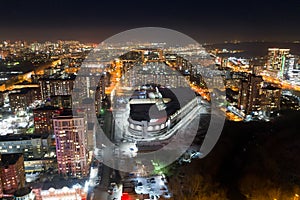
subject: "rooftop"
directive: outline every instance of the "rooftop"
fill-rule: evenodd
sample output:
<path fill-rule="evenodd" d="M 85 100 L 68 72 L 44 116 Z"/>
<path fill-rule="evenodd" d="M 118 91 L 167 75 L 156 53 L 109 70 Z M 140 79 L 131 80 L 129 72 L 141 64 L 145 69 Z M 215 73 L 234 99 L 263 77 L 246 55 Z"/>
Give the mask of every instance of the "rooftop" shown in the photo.
<path fill-rule="evenodd" d="M 0 136 L 0 142 L 7 141 L 17 141 L 24 140 L 37 139 L 39 138 L 44 139 L 48 138 L 49 134 L 47 133 L 43 133 L 45 134 L 19 134 L 15 135 L 15 134 L 10 135 Z"/>
<path fill-rule="evenodd" d="M 67 187 L 72 188 L 74 185 L 79 184 L 83 187 L 85 183 L 86 179 L 67 178 L 62 177 L 57 175 L 58 176 L 54 176 L 51 180 L 46 180 L 48 181 L 36 183 L 32 185 L 32 188 L 39 188 L 43 190 L 47 190 L 51 188 L 58 189 L 62 189 L 63 187 Z"/>
<path fill-rule="evenodd" d="M 59 110 L 59 108 L 57 107 L 52 106 L 48 105 L 46 106 L 44 106 L 34 109 L 34 111 L 38 111 L 53 110 Z"/>
<path fill-rule="evenodd" d="M 21 197 L 26 195 L 30 193 L 31 191 L 31 189 L 27 187 L 25 188 L 21 188 L 17 190 L 14 194 L 15 197 Z"/>
<path fill-rule="evenodd" d="M 4 154 L 2 155 L 1 156 L 1 165 L 4 166 L 12 165 L 16 164 L 16 163 L 19 159 L 19 158 L 24 155 L 20 154 Z"/>
<path fill-rule="evenodd" d="M 165 118 L 166 112 L 168 116 L 173 114 L 191 100 L 195 96 L 193 92 L 188 88 L 173 88 L 171 89 L 158 86 L 157 88 L 160 94 L 155 94 L 154 89 L 140 90 L 136 90 L 132 96 L 131 101 L 133 102 L 137 102 L 139 103 L 130 104 L 130 116 L 133 120 L 142 121 L 149 121 L 152 119 L 156 119 Z M 162 100 L 165 106 L 163 110 L 158 108 L 157 104 L 160 99 Z"/>

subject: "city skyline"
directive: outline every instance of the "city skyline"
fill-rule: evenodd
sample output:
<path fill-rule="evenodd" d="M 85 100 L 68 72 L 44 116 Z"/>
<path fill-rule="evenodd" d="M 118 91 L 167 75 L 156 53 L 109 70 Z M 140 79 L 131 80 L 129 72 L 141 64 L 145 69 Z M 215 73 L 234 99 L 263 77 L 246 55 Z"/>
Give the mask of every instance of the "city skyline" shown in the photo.
<path fill-rule="evenodd" d="M 236 168 L 235 162 L 227 162 L 228 158 L 241 155 L 238 160 L 254 163 L 258 161 L 251 156 L 244 158 L 244 154 L 249 150 L 263 157 L 269 153 L 268 145 L 265 149 L 256 148 L 262 141 L 275 142 L 280 141 L 268 135 L 273 132 L 267 127 L 284 123 L 283 118 L 291 116 L 288 112 L 299 112 L 300 108 L 299 55 L 292 52 L 289 46 L 265 49 L 266 52 L 252 57 L 238 58 L 236 53 L 246 51 L 241 44 L 232 49 L 225 45 L 209 45 L 208 51 L 200 45 L 194 44 L 168 46 L 163 43 L 111 43 L 107 42 L 94 49 L 91 44 L 83 44 L 77 41 L 37 42 L 5 42 L 0 43 L 3 70 L 1 74 L 0 113 L 3 117 L 0 122 L 0 154 L 23 154 L 25 160 L 20 162 L 21 172 L 29 189 L 19 186 L 14 186 L 11 191 L 7 189 L 0 191 L 0 196 L 21 196 L 28 200 L 33 195 L 42 200 L 55 195 L 69 195 L 70 199 L 125 199 L 130 197 L 136 199 L 142 194 L 147 194 L 150 199 L 192 199 L 200 195 L 189 191 L 189 183 L 194 183 L 193 176 L 185 176 L 182 172 L 186 166 L 198 175 L 207 188 L 208 196 L 214 195 L 231 198 L 235 194 L 245 198 L 248 193 L 265 196 L 265 191 L 261 193 L 244 187 L 252 183 L 247 179 L 256 168 L 247 173 L 240 172 L 235 181 L 245 183 L 236 186 L 236 192 L 230 191 L 232 177 L 225 178 L 215 177 L 211 167 L 205 170 L 220 186 L 212 186 L 202 172 L 193 168 L 215 163 L 221 176 L 233 175 L 235 172 L 228 169 L 230 165 Z M 276 175 L 276 185 L 263 186 L 269 191 L 272 198 L 282 198 L 286 199 L 299 194 L 298 190 L 292 193 L 282 187 L 288 184 L 289 188 L 298 187 L 297 183 L 284 180 Z M 282 170 L 276 156 L 272 159 L 264 157 L 267 162 L 275 162 L 275 170 Z M 232 152 L 225 147 L 224 138 L 239 149 Z M 5 177 L 15 180 L 17 175 L 5 171 Z M 214 158 L 216 150 L 222 148 L 228 156 L 221 154 Z M 17 71 L 18 67 L 24 68 L 23 63 L 33 66 L 23 71 Z M 296 133 L 287 131 L 284 136 L 290 139 Z M 239 131 L 250 126 L 255 132 Z M 269 165 L 262 168 L 273 176 Z M 281 194 L 272 194 L 273 189 L 282 190 Z M 289 165 L 290 170 L 297 175 L 298 171 Z M 177 192 L 177 187 L 181 187 L 184 193 Z M 6 182 L 0 180 L 0 185 L 4 187 Z M 269 180 L 260 176 L 263 183 Z M 141 34 L 153 29 L 146 28 Z M 292 176 L 287 170 L 285 177 Z M 122 34 L 115 36 L 123 39 Z M 238 142 L 232 137 L 238 136 Z M 131 36 L 130 31 L 124 34 Z M 284 160 L 290 157 L 282 156 Z M 16 165 L 11 165 L 13 171 Z M 210 129 L 212 122 L 214 129 Z M 267 140 L 260 140 L 267 136 Z M 213 162 L 206 161 L 213 158 Z M 186 184 L 181 181 L 188 180 Z"/>
<path fill-rule="evenodd" d="M 105 1 L 62 1 L 55 0 L 43 4 L 37 0 L 27 1 L 12 0 L 1 4 L 0 63 L 0 198 L 34 200 L 52 199 L 113 200 L 150 199 L 155 200 L 228 199 L 232 200 L 261 199 L 300 199 L 299 143 L 298 122 L 300 111 L 300 28 L 297 23 L 300 19 L 300 2 L 288 0 L 283 3 L 278 0 L 260 2 L 256 0 L 249 2 L 235 1 L 174 1 L 170 2 L 138 1 L 119 2 Z"/>

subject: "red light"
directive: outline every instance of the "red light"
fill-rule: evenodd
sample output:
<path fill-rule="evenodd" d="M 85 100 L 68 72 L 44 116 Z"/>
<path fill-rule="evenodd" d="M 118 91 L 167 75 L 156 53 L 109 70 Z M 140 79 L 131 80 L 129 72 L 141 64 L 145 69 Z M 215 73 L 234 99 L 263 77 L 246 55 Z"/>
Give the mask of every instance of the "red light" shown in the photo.
<path fill-rule="evenodd" d="M 130 200 L 129 194 L 127 193 L 123 193 L 121 199 L 122 200 Z"/>

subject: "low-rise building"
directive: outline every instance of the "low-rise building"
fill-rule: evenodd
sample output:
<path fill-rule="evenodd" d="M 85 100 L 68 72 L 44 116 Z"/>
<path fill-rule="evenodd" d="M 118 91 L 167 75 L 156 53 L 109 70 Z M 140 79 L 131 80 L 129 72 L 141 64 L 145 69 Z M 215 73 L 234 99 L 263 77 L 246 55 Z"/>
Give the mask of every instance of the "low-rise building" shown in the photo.
<path fill-rule="evenodd" d="M 9 154 L 20 153 L 24 154 L 25 159 L 26 158 L 40 158 L 48 152 L 50 146 L 51 140 L 49 134 L 20 134 L 16 135 L 12 135 L 0 136 L 0 154 Z"/>

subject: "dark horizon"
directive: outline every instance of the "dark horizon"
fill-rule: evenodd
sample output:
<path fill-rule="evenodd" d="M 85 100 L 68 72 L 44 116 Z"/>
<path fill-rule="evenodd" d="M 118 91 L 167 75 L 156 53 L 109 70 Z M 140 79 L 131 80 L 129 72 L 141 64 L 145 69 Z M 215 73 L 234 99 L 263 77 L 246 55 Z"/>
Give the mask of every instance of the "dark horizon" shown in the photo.
<path fill-rule="evenodd" d="M 79 41 L 85 43 L 93 43 L 98 44 L 112 36 L 121 32 L 126 31 L 132 29 L 144 27 L 133 26 L 135 27 L 121 28 L 100 28 L 104 30 L 101 30 L 88 28 L 84 31 L 80 32 L 72 28 L 68 28 L 68 31 L 62 28 L 58 28 L 53 32 L 47 29 L 39 30 L 31 29 L 31 30 L 15 28 L 8 29 L 0 33 L 0 41 L 9 41 L 13 42 L 17 41 L 38 42 L 42 43 L 47 41 L 54 42 L 61 40 L 64 41 L 72 41 L 70 40 Z M 241 42 L 239 43 L 248 42 L 253 42 L 276 43 L 300 43 L 300 39 L 294 38 L 282 37 L 278 38 L 274 37 L 259 37 L 255 38 L 245 37 L 218 37 L 220 36 L 212 37 L 212 33 L 207 33 L 206 36 L 200 35 L 202 34 L 192 33 L 188 31 L 182 31 L 179 29 L 172 28 L 164 26 L 159 26 L 162 28 L 168 28 L 182 33 L 187 35 L 195 40 L 201 44 L 217 44 L 230 43 Z"/>
<path fill-rule="evenodd" d="M 237 40 L 244 41 L 256 40 L 273 41 L 296 41 L 300 40 L 300 28 L 297 23 L 300 21 L 300 3 L 295 0 L 288 0 L 283 3 L 279 0 L 262 2 L 255 0 L 250 2 L 236 1 L 217 1 L 211 2 L 207 1 L 203 2 L 199 1 L 184 2 L 180 1 L 164 2 L 150 2 L 143 4 L 139 1 L 117 2 L 113 2 L 107 1 L 103 2 L 97 1 L 65 1 L 61 2 L 56 0 L 42 4 L 38 1 L 20 1 L 15 0 L 7 2 L 2 2 L 0 16 L 2 20 L 1 25 L 0 40 L 29 40 L 34 41 L 75 40 L 98 43 L 115 34 L 129 29 L 141 27 L 161 27 L 173 29 L 188 35 L 201 43 L 214 43 Z"/>

